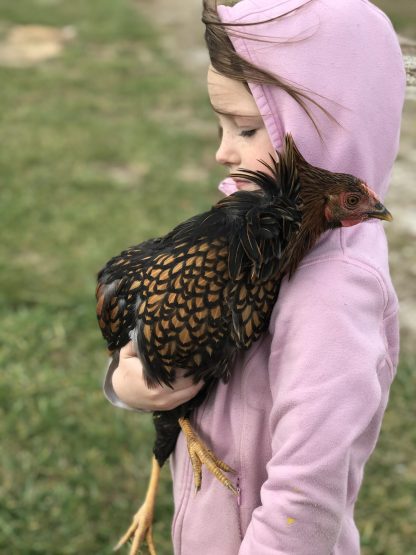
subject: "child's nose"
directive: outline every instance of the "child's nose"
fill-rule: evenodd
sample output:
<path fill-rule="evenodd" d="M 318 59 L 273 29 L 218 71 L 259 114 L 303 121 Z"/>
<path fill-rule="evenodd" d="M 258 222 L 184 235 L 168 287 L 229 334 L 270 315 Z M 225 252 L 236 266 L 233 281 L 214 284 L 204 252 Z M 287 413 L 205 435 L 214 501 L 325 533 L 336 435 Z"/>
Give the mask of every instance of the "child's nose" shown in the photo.
<path fill-rule="evenodd" d="M 227 138 L 224 133 L 221 142 L 215 157 L 218 164 L 225 165 L 237 165 L 240 163 L 240 159 L 238 151 L 233 144 L 233 142 Z"/>

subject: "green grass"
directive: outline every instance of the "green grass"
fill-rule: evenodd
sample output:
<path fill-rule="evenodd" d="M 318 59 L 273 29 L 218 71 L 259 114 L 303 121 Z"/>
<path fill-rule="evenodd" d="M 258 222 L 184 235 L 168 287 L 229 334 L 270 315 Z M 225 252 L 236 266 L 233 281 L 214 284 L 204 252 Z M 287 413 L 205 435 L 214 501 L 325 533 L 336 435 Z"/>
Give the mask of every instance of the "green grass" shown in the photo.
<path fill-rule="evenodd" d="M 108 258 L 130 244 L 167 231 L 173 224 L 210 205 L 217 196 L 214 186 L 220 175 L 213 162 L 216 129 L 207 105 L 203 83 L 193 83 L 160 48 L 157 33 L 141 15 L 134 0 L 71 0 L 20 0 L 16 2 L 0 1 L 0 33 L 3 37 L 12 24 L 38 23 L 57 26 L 74 25 L 78 35 L 61 57 L 27 69 L 0 68 L 0 173 L 0 362 L 2 370 L 0 377 L 0 552 L 13 555 L 108 554 L 145 492 L 153 435 L 150 418 L 114 409 L 104 399 L 100 390 L 106 357 L 94 315 L 95 273 Z M 357 511 L 365 555 L 409 555 L 413 552 L 415 471 L 414 402 L 416 387 L 410 361 L 404 361 L 394 385 L 381 439 L 367 472 Z M 170 555 L 171 484 L 166 469 L 159 497 L 155 534 L 160 555 Z M 199 169 L 192 184 L 181 178 L 182 170 L 195 166 Z"/>
<path fill-rule="evenodd" d="M 357 504 L 356 519 L 361 533 L 362 555 L 412 555 L 414 551 L 414 537 L 416 529 L 416 464 L 415 460 L 416 444 L 416 431 L 414 426 L 416 411 L 414 400 L 416 396 L 416 384 L 415 375 L 416 359 L 410 356 L 400 366 L 391 390 L 390 401 L 386 412 L 380 437 L 377 447 L 365 469 L 364 481 Z"/>
<path fill-rule="evenodd" d="M 74 24 L 78 36 L 61 57 L 27 69 L 0 68 L 1 141 L 0 162 L 2 184 L 0 188 L 0 301 L 1 321 L 0 433 L 2 438 L 0 494 L 0 552 L 16 554 L 107 554 L 129 521 L 145 491 L 154 432 L 149 418 L 113 409 L 104 399 L 100 387 L 106 361 L 104 343 L 96 326 L 94 297 L 95 273 L 108 258 L 126 246 L 167 230 L 175 223 L 211 204 L 217 194 L 207 177 L 215 162 L 203 163 L 192 187 L 183 183 L 179 172 L 197 160 L 207 159 L 216 133 L 212 120 L 212 137 L 200 136 L 187 127 L 190 113 L 195 114 L 203 96 L 203 85 L 189 88 L 189 81 L 161 51 L 155 33 L 131 1 L 49 2 L 22 1 L 0 5 L 3 37 L 13 23 L 34 23 L 60 26 Z M 161 555 L 170 553 L 170 525 L 172 500 L 169 472 L 165 470 L 155 530 Z M 202 124 L 208 125 L 209 111 L 207 105 L 197 112 Z"/>

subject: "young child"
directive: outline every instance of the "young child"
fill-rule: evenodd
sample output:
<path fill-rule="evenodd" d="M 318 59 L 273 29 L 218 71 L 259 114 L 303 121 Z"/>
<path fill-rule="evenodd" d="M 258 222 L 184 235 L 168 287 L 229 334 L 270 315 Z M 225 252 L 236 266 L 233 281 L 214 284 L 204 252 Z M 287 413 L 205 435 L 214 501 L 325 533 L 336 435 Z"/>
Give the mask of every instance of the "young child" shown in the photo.
<path fill-rule="evenodd" d="M 376 444 L 398 358 L 398 302 L 389 277 L 386 240 L 381 222 L 328 231 L 303 261 L 291 280 L 284 280 L 270 323 L 269 333 L 239 357 L 229 383 L 219 385 L 217 390 L 193 416 L 194 427 L 220 458 L 234 468 L 240 494 L 238 499 L 203 469 L 202 489 L 195 495 L 191 467 L 184 438 L 180 435 L 172 461 L 175 507 L 173 526 L 174 553 L 184 555 L 356 555 L 360 554 L 359 535 L 354 519 L 354 507 L 363 477 L 364 466 Z M 221 142 L 215 158 L 231 173 L 241 167 L 255 169 L 282 145 L 284 134 L 289 131 L 308 162 L 330 170 L 351 173 L 363 179 L 384 198 L 398 146 L 405 77 L 400 49 L 390 23 L 382 12 L 366 0 L 242 0 L 232 7 L 203 5 L 211 65 L 208 72 L 208 95 L 220 122 Z M 140 362 L 129 344 L 122 349 L 118 368 L 110 368 L 106 378 L 106 394 L 114 404 L 146 410 L 170 409 L 194 396 L 202 385 L 180 376 L 173 391 L 164 387 L 148 390 L 143 380 Z M 227 179 L 219 187 L 227 194 L 253 185 Z"/>

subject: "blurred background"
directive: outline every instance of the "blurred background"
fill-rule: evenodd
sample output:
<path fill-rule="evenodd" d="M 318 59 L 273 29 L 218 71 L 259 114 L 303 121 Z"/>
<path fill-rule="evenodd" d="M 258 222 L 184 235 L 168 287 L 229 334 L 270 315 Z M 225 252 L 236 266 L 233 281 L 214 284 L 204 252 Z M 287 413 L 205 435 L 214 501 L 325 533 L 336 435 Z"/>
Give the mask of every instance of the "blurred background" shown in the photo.
<path fill-rule="evenodd" d="M 217 199 L 216 184 L 224 175 L 213 160 L 218 135 L 205 92 L 206 53 L 203 43 L 200 0 L 188 0 L 186 7 L 178 0 L 0 0 L 0 365 L 0 552 L 12 555 L 108 554 L 144 495 L 154 434 L 149 417 L 115 409 L 102 396 L 101 385 L 107 357 L 95 318 L 94 288 L 96 272 L 108 258 L 132 243 L 167 232 L 174 224 L 210 206 Z M 402 305 L 402 356 L 378 446 L 367 468 L 356 512 L 362 539 L 362 555 L 412 555 L 416 530 L 416 377 L 416 184 L 416 93 L 410 91 L 405 105 L 401 147 L 387 204 L 396 218 L 388 227 L 393 277 Z M 156 516 L 155 536 L 160 555 L 170 555 L 171 484 L 168 469 L 164 469 Z M 416 39 L 416 5 L 414 0 L 380 0 L 375 2 L 389 14 L 399 34 Z"/>

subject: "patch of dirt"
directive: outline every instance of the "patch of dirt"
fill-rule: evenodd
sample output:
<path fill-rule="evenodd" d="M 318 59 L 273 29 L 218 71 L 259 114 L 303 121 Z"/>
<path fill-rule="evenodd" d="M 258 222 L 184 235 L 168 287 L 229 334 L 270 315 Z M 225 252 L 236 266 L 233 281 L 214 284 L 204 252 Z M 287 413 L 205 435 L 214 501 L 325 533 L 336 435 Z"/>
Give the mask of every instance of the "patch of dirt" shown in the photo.
<path fill-rule="evenodd" d="M 60 28 L 36 25 L 17 25 L 9 29 L 4 40 L 0 42 L 0 65 L 10 67 L 26 67 L 35 65 L 49 59 L 58 57 L 64 49 L 65 43 L 74 39 L 76 35 L 76 30 L 71 26 Z"/>
<path fill-rule="evenodd" d="M 391 272 L 400 302 L 401 316 L 402 353 L 416 355 L 416 178 L 416 86 L 408 86 L 403 118 L 400 148 L 393 172 L 392 181 L 386 203 L 395 218 L 393 223 L 386 226 L 390 247 Z M 183 3 L 178 0 L 154 0 L 151 5 L 143 0 L 138 0 L 138 5 L 141 12 L 155 24 L 162 36 L 162 44 L 170 55 L 196 80 L 205 80 L 208 63 L 208 56 L 203 38 L 204 26 L 201 21 L 202 0 L 188 0 L 185 10 Z M 413 56 L 413 61 L 407 63 L 415 64 L 416 42 L 400 37 L 407 57 Z"/>

